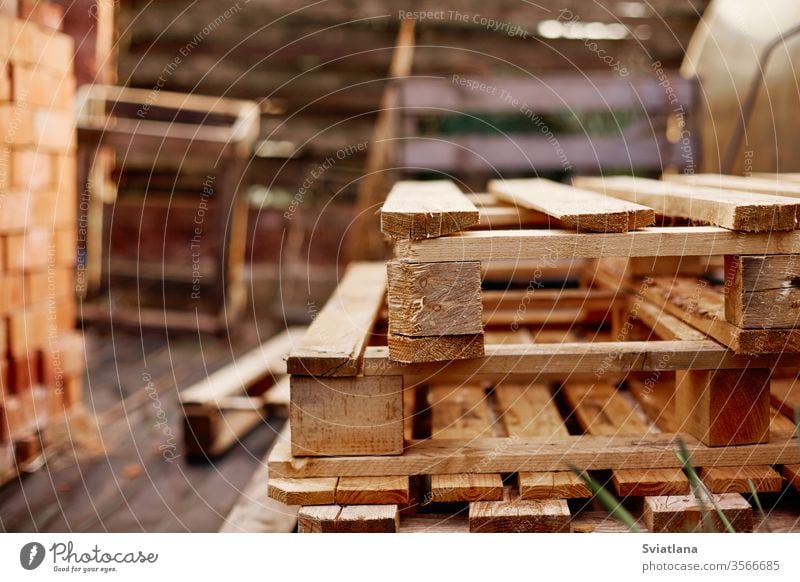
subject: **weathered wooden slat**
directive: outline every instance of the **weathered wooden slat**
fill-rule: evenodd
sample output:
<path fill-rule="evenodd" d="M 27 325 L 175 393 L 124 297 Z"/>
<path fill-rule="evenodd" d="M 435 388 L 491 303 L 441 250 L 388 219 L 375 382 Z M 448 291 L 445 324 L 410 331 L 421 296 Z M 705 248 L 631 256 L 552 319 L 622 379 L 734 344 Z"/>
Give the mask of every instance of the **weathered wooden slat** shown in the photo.
<path fill-rule="evenodd" d="M 692 186 L 733 190 L 793 198 L 800 198 L 800 183 L 789 178 L 785 179 L 779 174 L 775 174 L 769 177 L 765 176 L 740 176 L 716 174 L 680 174 L 665 174 L 662 179 Z"/>
<path fill-rule="evenodd" d="M 712 493 L 751 493 L 748 481 L 752 482 L 756 492 L 781 492 L 783 479 L 773 468 L 768 465 L 762 466 L 722 467 L 702 468 L 700 474 L 704 483 Z"/>
<path fill-rule="evenodd" d="M 699 187 L 676 183 L 625 176 L 607 177 L 583 177 L 573 180 L 577 186 L 601 192 L 607 195 L 649 206 L 659 214 L 671 217 L 685 218 L 737 231 L 764 232 L 796 229 L 797 225 L 797 216 L 800 205 L 798 201 L 784 197 Z"/>
<path fill-rule="evenodd" d="M 725 317 L 728 322 L 741 328 L 752 329 L 779 328 L 796 328 L 800 322 L 800 255 L 726 255 L 725 260 Z"/>
<path fill-rule="evenodd" d="M 394 184 L 381 210 L 381 229 L 384 234 L 396 239 L 409 239 L 413 240 L 433 238 L 462 230 L 479 222 L 479 211 L 458 188 L 455 184 L 447 180 L 436 181 L 401 181 Z"/>
<path fill-rule="evenodd" d="M 560 499 L 534 500 L 525 500 L 515 496 L 507 491 L 507 498 L 501 501 L 482 501 L 470 503 L 469 512 L 469 528 L 472 533 L 500 533 L 504 532 L 533 533 L 542 532 L 549 533 L 569 531 L 570 513 L 566 500 Z"/>
<path fill-rule="evenodd" d="M 580 231 L 611 232 L 623 232 L 653 225 L 655 221 L 655 214 L 652 208 L 602 195 L 595 192 L 574 187 L 549 180 L 539 178 L 510 180 L 490 180 L 488 186 L 489 191 L 502 200 L 526 208 L 542 212 L 560 221 L 568 228 L 574 228 Z"/>
<path fill-rule="evenodd" d="M 399 527 L 399 520 L 398 507 L 394 505 L 354 505 L 348 506 L 330 505 L 302 507 L 298 514 L 298 525 L 300 533 L 396 533 Z"/>
<path fill-rule="evenodd" d="M 288 374 L 322 376 L 355 376 L 360 372 L 361 360 L 376 318 L 383 303 L 386 289 L 386 276 L 385 265 L 381 263 L 353 263 L 350 267 L 334 293 L 309 327 L 303 338 L 291 351 L 287 363 Z"/>
<path fill-rule="evenodd" d="M 669 496 L 649 497 L 645 499 L 643 518 L 648 529 L 653 532 L 684 532 L 705 531 L 705 525 L 702 515 L 701 506 L 693 495 Z M 713 496 L 715 502 L 730 523 L 736 532 L 751 532 L 753 528 L 753 511 L 748 502 L 739 494 L 722 494 Z M 725 531 L 723 524 L 711 505 L 710 500 L 705 500 L 705 508 L 713 530 L 719 532 Z"/>

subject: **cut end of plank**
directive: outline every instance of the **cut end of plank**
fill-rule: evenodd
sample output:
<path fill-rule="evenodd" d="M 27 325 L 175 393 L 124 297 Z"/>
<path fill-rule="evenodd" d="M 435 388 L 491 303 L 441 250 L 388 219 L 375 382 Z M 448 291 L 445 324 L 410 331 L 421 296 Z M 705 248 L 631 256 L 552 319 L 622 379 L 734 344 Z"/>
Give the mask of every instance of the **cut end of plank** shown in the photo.
<path fill-rule="evenodd" d="M 478 208 L 449 180 L 437 181 L 400 181 L 393 186 L 381 210 L 381 230 L 385 235 L 395 239 L 412 240 L 419 240 L 438 237 L 463 230 L 477 224 L 480 219 Z"/>
<path fill-rule="evenodd" d="M 400 335 L 388 334 L 389 359 L 393 361 L 403 363 L 432 362 L 442 362 L 475 358 L 484 356 L 484 337 L 482 333 L 477 334 L 425 337 L 409 337 Z"/>

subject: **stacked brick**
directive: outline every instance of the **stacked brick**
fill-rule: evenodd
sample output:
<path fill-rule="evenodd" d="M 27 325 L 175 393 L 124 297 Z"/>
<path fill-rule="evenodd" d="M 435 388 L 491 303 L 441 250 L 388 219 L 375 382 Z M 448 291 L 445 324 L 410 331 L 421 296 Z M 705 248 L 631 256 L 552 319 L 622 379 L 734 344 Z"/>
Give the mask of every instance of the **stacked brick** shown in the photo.
<path fill-rule="evenodd" d="M 76 144 L 73 107 L 75 83 L 72 67 L 74 46 L 72 38 L 31 17 L 23 20 L 0 15 L 0 481 L 7 480 L 36 455 L 49 428 L 69 418 L 81 400 L 84 358 L 82 335 L 75 330 L 76 304 L 73 279 L 76 254 L 76 215 L 77 205 Z"/>

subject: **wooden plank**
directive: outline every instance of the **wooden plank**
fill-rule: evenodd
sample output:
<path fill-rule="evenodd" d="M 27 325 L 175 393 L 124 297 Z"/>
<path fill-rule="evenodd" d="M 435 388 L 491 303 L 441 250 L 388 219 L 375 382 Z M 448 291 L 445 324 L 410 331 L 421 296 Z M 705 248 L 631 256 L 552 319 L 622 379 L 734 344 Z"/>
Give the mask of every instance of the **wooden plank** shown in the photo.
<path fill-rule="evenodd" d="M 757 492 L 778 492 L 782 491 L 783 479 L 769 464 L 761 466 L 725 467 L 705 467 L 701 469 L 700 476 L 705 484 L 712 493 L 744 493 L 749 494 L 751 491 L 748 481 L 752 482 Z"/>
<path fill-rule="evenodd" d="M 403 364 L 391 361 L 388 348 L 375 346 L 367 348 L 364 359 L 364 373 L 365 377 L 404 374 L 409 378 L 428 378 L 438 374 L 449 378 L 471 376 L 476 373 L 506 377 L 511 374 L 527 375 L 547 374 L 551 377 L 567 378 L 580 373 L 595 374 L 599 369 L 607 373 L 627 373 L 633 371 L 663 371 L 689 369 L 738 369 L 750 366 L 769 367 L 776 365 L 796 365 L 800 359 L 796 354 L 791 353 L 750 356 L 739 355 L 711 340 L 689 341 L 665 341 L 583 342 L 486 345 L 485 356 L 447 362 Z"/>
<path fill-rule="evenodd" d="M 393 238 L 415 240 L 439 237 L 446 234 L 459 231 L 479 222 L 478 210 L 452 181 L 446 180 L 434 181 L 399 181 L 391 189 L 381 209 L 381 229 L 384 234 Z"/>
<path fill-rule="evenodd" d="M 743 234 L 712 226 L 689 226 L 685 227 L 649 227 L 625 233 L 577 233 L 560 230 L 507 230 L 467 232 L 434 239 L 414 241 L 397 241 L 394 254 L 397 259 L 417 262 L 472 261 L 513 261 L 544 258 L 551 260 L 581 258 L 677 256 L 705 256 L 731 254 L 792 254 L 800 251 L 800 233 L 793 231 Z"/>
<path fill-rule="evenodd" d="M 277 444 L 270 457 L 269 468 L 272 475 L 292 478 L 345 476 L 417 475 L 463 473 L 478 470 L 482 473 L 492 473 L 536 471 L 568 471 L 574 466 L 586 470 L 673 468 L 683 466 L 675 453 L 677 449 L 676 434 L 664 433 L 640 437 L 579 435 L 555 439 L 530 437 L 473 439 L 469 441 L 444 439 L 428 439 L 409 443 L 403 455 L 320 457 L 293 458 L 288 445 Z M 689 435 L 679 435 L 684 439 L 694 466 L 723 466 L 793 464 L 800 463 L 800 447 L 794 437 L 774 436 L 768 443 L 730 447 L 707 447 Z"/>
<path fill-rule="evenodd" d="M 797 326 L 800 315 L 800 255 L 761 255 L 755 256 L 725 255 L 725 317 L 728 322 L 741 328 L 752 329 L 777 328 L 793 328 Z"/>
<path fill-rule="evenodd" d="M 786 179 L 780 174 L 774 174 L 768 177 L 759 175 L 743 176 L 716 174 L 664 174 L 662 179 L 692 186 L 742 191 L 746 192 L 793 198 L 800 198 L 800 183 L 791 179 Z"/>
<path fill-rule="evenodd" d="M 771 399 L 773 406 L 779 410 L 787 417 L 796 423 L 800 418 L 800 381 L 796 378 L 773 378 L 770 385 Z"/>
<path fill-rule="evenodd" d="M 429 500 L 433 502 L 461 502 L 499 500 L 503 499 L 503 484 L 501 476 L 497 474 L 463 473 L 459 474 L 437 474 L 431 475 L 431 486 Z"/>
<path fill-rule="evenodd" d="M 387 476 L 385 477 L 341 477 L 338 481 L 335 494 L 335 503 L 341 505 L 408 505 L 410 496 L 409 491 L 409 478 L 405 476 Z"/>
<path fill-rule="evenodd" d="M 360 372 L 362 356 L 377 316 L 383 302 L 386 289 L 386 277 L 385 266 L 381 263 L 352 263 L 334 293 L 309 327 L 302 340 L 292 349 L 287 362 L 288 373 L 318 376 L 355 376 Z"/>
<path fill-rule="evenodd" d="M 569 531 L 570 515 L 569 508 L 566 501 L 562 499 L 532 500 L 523 500 L 518 497 L 508 496 L 504 501 L 482 501 L 469 503 L 469 528 L 471 533 L 502 533 L 506 532 L 525 533 L 544 532 L 548 533 Z"/>
<path fill-rule="evenodd" d="M 429 388 L 428 398 L 431 409 L 431 440 L 451 439 L 474 440 L 493 436 L 492 420 L 488 406 L 488 398 L 484 389 L 476 386 L 466 386 L 442 385 Z M 430 498 L 432 502 L 454 501 L 495 500 L 503 499 L 503 483 L 501 474 L 491 473 L 485 474 L 479 478 L 474 477 L 474 470 L 467 473 L 455 474 L 432 474 Z"/>
<path fill-rule="evenodd" d="M 522 472 L 518 474 L 519 497 L 524 500 L 557 499 L 588 498 L 592 496 L 592 493 L 580 477 L 569 471 L 555 471 L 553 472 Z"/>
<path fill-rule="evenodd" d="M 574 183 L 578 186 L 651 207 L 658 214 L 671 217 L 685 218 L 738 231 L 763 232 L 795 229 L 797 225 L 797 216 L 800 205 L 797 201 L 783 197 L 691 186 L 676 183 L 625 176 L 598 178 L 587 177 L 575 178 Z"/>
<path fill-rule="evenodd" d="M 624 232 L 655 224 L 655 214 L 652 209 L 642 205 L 625 202 L 590 191 L 540 178 L 509 180 L 490 180 L 488 184 L 489 191 L 502 200 L 530 209 L 539 211 L 559 220 L 568 228 L 574 228 L 580 231 L 611 232 Z"/>
<path fill-rule="evenodd" d="M 409 263 L 392 261 L 387 264 L 388 282 L 387 294 L 389 331 L 393 334 L 417 337 L 431 336 L 480 334 L 483 330 L 481 322 L 482 307 L 481 296 L 481 275 L 479 262 L 425 263 Z"/>
<path fill-rule="evenodd" d="M 294 454 L 311 456 L 330 455 L 401 454 L 403 450 L 403 378 L 399 376 L 376 378 L 318 378 L 292 375 L 290 415 L 292 431 L 292 449 Z"/>
<path fill-rule="evenodd" d="M 650 427 L 627 400 L 612 386 L 605 384 L 567 384 L 562 387 L 562 392 L 572 409 L 581 428 L 588 434 L 612 436 L 623 435 L 646 435 L 651 431 Z M 681 494 L 689 493 L 689 481 L 679 468 L 654 469 L 636 470 L 612 470 L 612 481 L 618 494 L 622 496 L 639 496 Z"/>
<path fill-rule="evenodd" d="M 675 413 L 681 430 L 691 434 L 709 446 L 730 446 L 760 443 L 769 440 L 770 416 L 770 372 L 766 369 L 748 369 L 744 370 L 693 370 L 676 372 Z"/>
<path fill-rule="evenodd" d="M 334 504 L 338 478 L 333 477 L 323 478 L 299 479 L 273 478 L 268 482 L 268 497 L 287 505 L 325 505 Z"/>
<path fill-rule="evenodd" d="M 800 464 L 794 464 L 790 465 L 784 465 L 782 469 L 782 475 L 790 484 L 795 490 L 800 491 Z"/>
<path fill-rule="evenodd" d="M 702 518 L 701 508 L 696 498 L 692 494 L 683 496 L 669 496 L 649 497 L 645 499 L 643 518 L 648 529 L 652 532 L 684 532 L 705 531 L 705 525 Z M 748 502 L 739 494 L 721 494 L 714 497 L 715 502 L 737 532 L 753 532 L 753 514 L 752 509 Z M 714 531 L 720 532 L 725 531 L 722 523 L 708 500 L 704 505 L 710 519 Z"/>
<path fill-rule="evenodd" d="M 480 357 L 484 355 L 484 341 L 483 333 L 476 334 L 432 336 L 428 337 L 410 337 L 402 335 L 388 334 L 387 340 L 388 346 L 388 356 L 390 360 L 404 364 L 431 362 L 447 362 L 455 360 L 466 360 Z"/>
<path fill-rule="evenodd" d="M 319 506 L 302 507 L 298 514 L 298 528 L 300 533 L 397 533 L 399 526 L 398 506 L 394 505 L 354 505 L 350 506 L 327 505 Z"/>

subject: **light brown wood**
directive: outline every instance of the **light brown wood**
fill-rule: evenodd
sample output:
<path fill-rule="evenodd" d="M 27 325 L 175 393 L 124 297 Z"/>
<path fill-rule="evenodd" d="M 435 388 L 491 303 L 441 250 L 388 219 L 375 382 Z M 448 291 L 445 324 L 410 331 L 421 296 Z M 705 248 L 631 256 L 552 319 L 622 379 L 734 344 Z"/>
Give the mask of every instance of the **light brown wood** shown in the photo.
<path fill-rule="evenodd" d="M 649 227 L 625 233 L 577 233 L 561 230 L 505 230 L 468 232 L 435 239 L 414 241 L 398 241 L 395 246 L 396 259 L 418 262 L 469 261 L 516 261 L 545 258 L 552 260 L 582 258 L 676 256 L 704 256 L 734 254 L 793 254 L 800 246 L 800 232 L 795 231 L 741 234 L 727 229 L 710 226 L 690 226 L 686 227 Z"/>
<path fill-rule="evenodd" d="M 599 369 L 607 374 L 637 371 L 665 371 L 695 368 L 700 369 L 738 369 L 756 365 L 766 367 L 800 364 L 800 358 L 796 353 L 768 354 L 756 356 L 738 355 L 713 340 L 665 341 L 583 342 L 507 344 L 486 345 L 484 356 L 446 362 L 404 364 L 391 361 L 388 348 L 375 346 L 366 349 L 363 372 L 365 376 L 406 375 L 410 378 L 428 378 L 436 374 L 443 374 L 449 378 L 469 377 L 479 372 L 486 377 L 498 377 L 508 379 L 508 375 L 548 374 L 552 377 L 565 379 L 578 374 L 595 374 Z M 464 355 L 465 351 L 455 351 L 455 355 Z M 415 338 L 423 346 L 423 338 Z"/>
<path fill-rule="evenodd" d="M 547 387 L 540 385 L 516 385 L 509 382 L 504 382 L 497 385 L 494 392 L 496 397 L 498 418 L 505 428 L 507 434 L 511 437 L 567 437 L 569 433 Z"/>
<path fill-rule="evenodd" d="M 320 378 L 300 376 L 291 376 L 291 391 L 290 419 L 292 430 L 292 451 L 297 455 L 334 455 L 401 454 L 403 450 L 403 378 L 398 376 L 362 378 Z"/>
<path fill-rule="evenodd" d="M 770 374 L 768 369 L 749 369 L 745 370 L 693 370 L 676 372 L 675 412 L 681 430 L 691 434 L 709 446 L 728 446 L 761 443 L 769 440 L 770 415 Z"/>
<path fill-rule="evenodd" d="M 302 507 L 298 514 L 298 528 L 300 533 L 397 533 L 399 526 L 399 514 L 397 505 L 354 505 L 350 506 L 326 505 L 318 506 Z"/>
<path fill-rule="evenodd" d="M 522 472 L 518 474 L 518 485 L 520 498 L 524 500 L 555 499 L 587 498 L 592 496 L 591 491 L 579 476 L 570 471 L 558 471 L 554 472 Z"/>
<path fill-rule="evenodd" d="M 396 239 L 406 239 L 415 240 L 439 237 L 449 233 L 456 232 L 478 223 L 479 219 L 478 210 L 458 188 L 454 183 L 448 180 L 435 181 L 400 181 L 394 184 L 381 209 L 381 231 L 386 235 Z"/>
<path fill-rule="evenodd" d="M 771 382 L 770 388 L 772 404 L 791 420 L 800 424 L 800 392 L 800 380 L 796 377 L 794 378 L 774 378 Z"/>
<path fill-rule="evenodd" d="M 725 317 L 728 322 L 739 327 L 749 329 L 780 328 L 795 328 L 800 320 L 800 255 L 745 256 L 739 255 L 727 255 L 725 259 Z"/>
<path fill-rule="evenodd" d="M 383 303 L 386 289 L 386 272 L 383 263 L 353 263 L 350 267 L 334 293 L 311 324 L 302 340 L 292 349 L 287 362 L 287 369 L 289 374 L 305 374 L 317 376 L 355 376 L 360 372 L 361 360 L 376 318 Z"/>
<path fill-rule="evenodd" d="M 793 198 L 800 198 L 800 184 L 790 179 L 784 179 L 781 174 L 774 174 L 770 177 L 764 176 L 742 176 L 718 174 L 684 174 L 664 174 L 663 179 L 693 186 L 742 191 L 759 194 L 763 194 Z"/>
<path fill-rule="evenodd" d="M 611 232 L 624 232 L 655 224 L 655 214 L 651 208 L 637 204 L 626 202 L 600 194 L 541 178 L 508 180 L 490 180 L 488 184 L 489 191 L 501 200 L 526 208 L 539 211 L 559 220 L 568 228 L 574 228 L 580 231 Z"/>
<path fill-rule="evenodd" d="M 408 263 L 392 261 L 387 264 L 388 282 L 387 301 L 390 333 L 414 337 L 479 334 L 483 331 L 481 321 L 482 308 L 480 262 L 424 263 Z"/>
<path fill-rule="evenodd" d="M 705 467 L 701 469 L 700 476 L 705 484 L 712 493 L 744 493 L 749 494 L 751 491 L 748 481 L 752 482 L 757 492 L 781 492 L 783 479 L 773 468 L 768 465 L 761 466 L 723 467 Z"/>
<path fill-rule="evenodd" d="M 535 500 L 523 500 L 507 492 L 506 498 L 502 501 L 482 501 L 470 503 L 469 512 L 469 530 L 473 533 L 501 533 L 505 532 L 526 533 L 533 533 L 542 532 L 549 533 L 569 531 L 570 513 L 566 500 L 561 499 Z"/>
<path fill-rule="evenodd" d="M 691 495 L 671 496 L 649 497 L 644 500 L 643 518 L 648 529 L 653 532 L 684 532 L 705 531 L 705 525 L 703 521 L 701 507 L 695 496 Z M 740 494 L 721 494 L 714 497 L 715 502 L 737 532 L 751 532 L 753 528 L 753 512 L 751 507 Z M 714 531 L 719 532 L 725 531 L 724 526 L 709 500 L 705 500 L 704 506 Z"/>
<path fill-rule="evenodd" d="M 406 505 L 409 501 L 409 478 L 405 476 L 388 476 L 384 477 L 343 477 L 339 479 L 335 494 L 335 503 L 341 505 L 382 505 L 389 504 Z"/>
<path fill-rule="evenodd" d="M 667 469 L 619 470 L 612 471 L 612 480 L 617 494 L 621 497 L 642 497 L 672 495 L 682 495 L 690 493 L 690 484 L 681 468 L 665 468 Z"/>
<path fill-rule="evenodd" d="M 800 206 L 796 200 L 783 197 L 691 186 L 676 183 L 626 176 L 577 178 L 573 181 L 577 186 L 597 191 L 615 197 L 649 206 L 658 214 L 671 217 L 685 218 L 738 231 L 759 232 L 790 230 L 797 228 L 797 214 Z"/>
<path fill-rule="evenodd" d="M 411 337 L 400 335 L 389 334 L 387 339 L 389 359 L 396 362 L 403 363 L 445 362 L 478 358 L 484 355 L 484 341 L 483 333 L 478 334 L 458 335 L 448 335 L 428 337 Z"/>
<path fill-rule="evenodd" d="M 572 466 L 588 470 L 674 468 L 682 466 L 678 457 L 676 435 L 671 432 L 640 437 L 610 437 L 582 435 L 559 438 L 535 438 L 531 437 L 474 439 L 469 441 L 442 439 L 429 439 L 410 442 L 403 455 L 316 457 L 294 458 L 288 444 L 278 443 L 270 455 L 269 468 L 271 475 L 295 478 L 341 476 L 421 475 L 463 473 L 477 470 L 482 473 L 554 471 L 568 471 Z M 727 466 L 793 464 L 800 463 L 800 448 L 795 437 L 773 436 L 769 443 L 727 447 L 707 447 L 689 435 L 681 435 L 695 466 Z"/>
<path fill-rule="evenodd" d="M 474 386 L 443 385 L 429 388 L 428 398 L 431 409 L 431 439 L 454 439 L 471 440 L 492 437 L 492 421 L 488 405 L 489 401 L 484 389 Z M 476 478 L 473 470 L 468 473 L 445 475 L 432 475 L 430 501 L 473 501 L 477 499 L 489 500 L 502 499 L 503 493 L 502 475 L 489 473 Z"/>
<path fill-rule="evenodd" d="M 784 465 L 782 469 L 782 474 L 783 476 L 795 490 L 800 491 L 800 464 L 794 464 L 790 465 Z"/>
<path fill-rule="evenodd" d="M 268 496 L 286 505 L 325 505 L 334 503 L 334 500 L 338 479 L 334 477 L 324 478 L 298 479 L 274 478 L 270 479 L 268 485 Z"/>
<path fill-rule="evenodd" d="M 431 487 L 429 499 L 432 502 L 460 502 L 501 500 L 503 496 L 503 483 L 500 474 L 462 473 L 460 474 L 435 474 L 431 476 Z"/>

